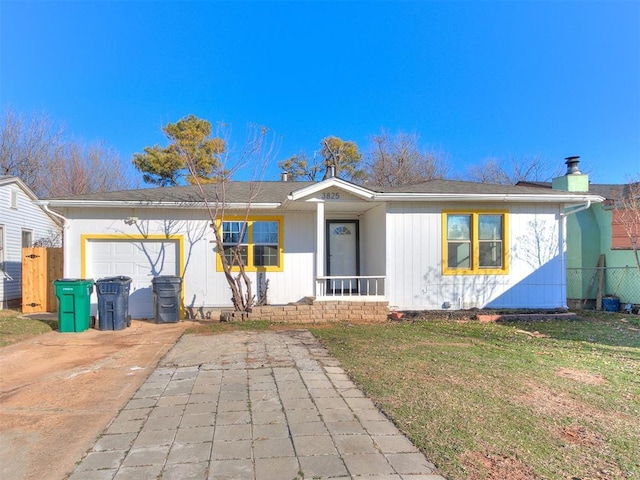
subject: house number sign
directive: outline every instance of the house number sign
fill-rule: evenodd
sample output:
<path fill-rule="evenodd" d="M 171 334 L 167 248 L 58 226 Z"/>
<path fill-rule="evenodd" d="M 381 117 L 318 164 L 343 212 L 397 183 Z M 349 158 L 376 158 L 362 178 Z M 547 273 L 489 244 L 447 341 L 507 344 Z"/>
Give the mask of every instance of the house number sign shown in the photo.
<path fill-rule="evenodd" d="M 332 200 L 339 200 L 340 198 L 340 193 L 338 192 L 322 192 L 321 197 L 323 200 L 327 200 L 331 201 Z"/>

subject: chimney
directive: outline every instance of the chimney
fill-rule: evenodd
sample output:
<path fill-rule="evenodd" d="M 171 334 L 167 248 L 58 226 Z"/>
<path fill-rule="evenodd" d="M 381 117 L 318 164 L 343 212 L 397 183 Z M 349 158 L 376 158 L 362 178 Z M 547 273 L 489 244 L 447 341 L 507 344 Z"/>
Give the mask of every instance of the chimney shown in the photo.
<path fill-rule="evenodd" d="M 285 171 L 281 173 L 281 181 L 284 182 L 288 182 L 288 172 Z"/>
<path fill-rule="evenodd" d="M 335 172 L 336 168 L 335 165 L 330 165 L 329 168 L 328 173 L 328 177 L 331 178 L 335 177 Z"/>
<path fill-rule="evenodd" d="M 579 161 L 580 156 L 571 156 L 565 158 L 566 162 L 565 163 L 567 166 L 567 171 L 566 175 L 572 175 L 577 174 L 577 175 L 581 174 L 581 173 L 578 167 Z"/>
<path fill-rule="evenodd" d="M 578 167 L 580 156 L 570 156 L 565 158 L 565 163 L 567 166 L 566 174 L 555 178 L 552 181 L 552 189 L 570 192 L 589 192 L 589 184 L 588 175 L 582 174 Z"/>

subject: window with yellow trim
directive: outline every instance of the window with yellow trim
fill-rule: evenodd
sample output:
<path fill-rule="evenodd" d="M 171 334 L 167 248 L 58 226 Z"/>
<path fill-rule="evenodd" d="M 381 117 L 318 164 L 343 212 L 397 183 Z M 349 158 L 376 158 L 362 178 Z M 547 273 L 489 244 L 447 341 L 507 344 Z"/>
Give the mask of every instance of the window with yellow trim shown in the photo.
<path fill-rule="evenodd" d="M 507 273 L 507 261 L 506 230 L 507 214 L 503 212 L 444 212 L 443 217 L 443 228 L 444 232 L 443 247 L 443 262 L 445 274 L 484 274 Z"/>
<path fill-rule="evenodd" d="M 223 254 L 231 266 L 238 266 L 241 261 L 249 271 L 256 270 L 278 271 L 282 269 L 282 219 L 270 219 L 251 219 L 247 221 L 229 220 L 223 221 L 221 225 L 223 245 Z"/>

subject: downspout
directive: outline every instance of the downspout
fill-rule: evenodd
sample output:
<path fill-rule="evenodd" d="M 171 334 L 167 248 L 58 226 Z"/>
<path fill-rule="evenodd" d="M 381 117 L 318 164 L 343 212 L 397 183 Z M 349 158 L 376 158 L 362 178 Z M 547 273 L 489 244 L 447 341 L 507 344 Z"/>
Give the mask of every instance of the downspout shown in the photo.
<path fill-rule="evenodd" d="M 62 226 L 64 229 L 68 220 L 68 219 L 62 215 L 56 212 L 51 210 L 49 207 L 49 202 L 45 201 L 39 201 L 38 203 L 41 205 L 46 212 L 62 220 Z"/>
<path fill-rule="evenodd" d="M 564 297 L 564 303 L 563 308 L 568 309 L 567 298 L 567 283 L 566 260 L 566 245 L 567 217 L 569 216 L 588 209 L 591 205 L 591 200 L 587 200 L 585 204 L 567 212 L 560 212 L 561 223 L 559 243 L 559 247 L 561 252 L 561 270 L 562 280 L 561 284 L 563 285 L 565 294 Z"/>
<path fill-rule="evenodd" d="M 38 204 L 41 205 L 44 210 L 49 214 L 60 219 L 62 223 L 61 227 L 62 233 L 63 270 L 63 276 L 65 276 L 66 272 L 64 272 L 64 268 L 65 264 L 64 259 L 66 257 L 65 252 L 65 229 L 68 228 L 68 219 L 62 215 L 54 211 L 49 208 L 49 202 L 45 201 L 39 201 Z"/>
<path fill-rule="evenodd" d="M 571 210 L 567 212 L 561 212 L 561 217 L 565 217 L 574 214 L 588 209 L 591 205 L 591 200 L 587 200 L 585 204 L 580 206 L 579 206 L 573 210 Z"/>

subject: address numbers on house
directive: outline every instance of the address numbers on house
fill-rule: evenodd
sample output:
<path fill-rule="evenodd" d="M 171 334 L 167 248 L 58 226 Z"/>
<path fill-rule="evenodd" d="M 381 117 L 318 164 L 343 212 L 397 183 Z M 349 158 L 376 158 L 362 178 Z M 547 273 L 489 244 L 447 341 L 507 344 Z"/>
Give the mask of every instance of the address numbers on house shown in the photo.
<path fill-rule="evenodd" d="M 331 201 L 332 200 L 339 200 L 340 198 L 340 193 L 338 192 L 322 192 L 321 197 L 323 200 L 327 200 Z"/>

